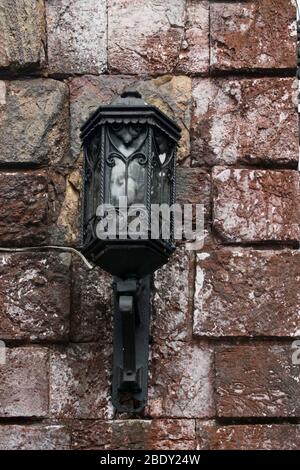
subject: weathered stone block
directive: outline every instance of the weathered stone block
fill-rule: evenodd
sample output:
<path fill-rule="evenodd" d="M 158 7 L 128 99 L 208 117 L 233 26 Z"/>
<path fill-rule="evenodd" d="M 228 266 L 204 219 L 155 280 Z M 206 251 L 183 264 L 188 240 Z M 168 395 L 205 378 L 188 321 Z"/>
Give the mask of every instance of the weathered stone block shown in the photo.
<path fill-rule="evenodd" d="M 36 424 L 30 425 L 5 425 L 0 427 L 0 450 L 66 450 L 70 448 L 70 437 L 66 428 L 61 425 L 50 425 Z"/>
<path fill-rule="evenodd" d="M 161 450 L 195 450 L 195 425 L 194 420 L 186 419 L 155 419 L 151 421 L 151 425 L 148 436 L 148 449 Z"/>
<path fill-rule="evenodd" d="M 137 420 L 95 421 L 91 422 L 84 421 L 74 422 L 72 436 L 73 448 L 84 450 L 90 449 L 99 450 L 171 450 L 190 450 L 195 449 L 195 425 L 193 420 L 181 419 L 166 419 L 142 420 Z"/>
<path fill-rule="evenodd" d="M 204 421 L 197 420 L 196 424 L 197 446 L 198 450 L 298 450 L 300 446 L 300 426 L 291 424 L 279 424 L 261 425 L 257 424 L 247 425 L 234 425 L 218 426 L 212 421 Z"/>
<path fill-rule="evenodd" d="M 73 276 L 73 296 L 72 301 L 73 309 L 71 319 L 71 339 L 75 342 L 100 342 L 103 347 L 105 347 L 112 342 L 112 277 L 101 269 L 96 268 L 90 272 L 81 261 L 74 259 L 72 264 Z"/>
<path fill-rule="evenodd" d="M 140 419 L 136 420 L 108 421 L 97 420 L 89 421 L 85 420 L 79 421 L 74 421 L 72 427 L 72 441 L 73 449 L 78 450 L 106 450 L 110 449 L 117 450 L 141 450 L 146 448 L 147 436 L 151 424 L 150 420 L 145 420 Z"/>
<path fill-rule="evenodd" d="M 155 273 L 153 304 L 153 339 L 155 343 L 172 345 L 175 341 L 186 341 L 191 339 L 192 333 L 191 291 L 193 280 L 192 276 L 194 256 L 183 247 L 177 247 L 177 250 L 170 260 L 170 262 Z"/>
<path fill-rule="evenodd" d="M 211 26 L 211 67 L 219 70 L 242 69 L 259 69 L 292 68 L 296 67 L 296 13 L 295 2 L 291 0 L 252 0 L 246 2 L 242 1 L 236 2 L 211 2 L 210 22 Z"/>
<path fill-rule="evenodd" d="M 0 417 L 46 417 L 48 414 L 48 353 L 47 349 L 39 347 L 19 347 L 17 348 L 6 348 L 6 364 L 0 366 Z"/>
<path fill-rule="evenodd" d="M 217 347 L 215 356 L 216 378 L 216 394 L 217 416 L 225 417 L 298 417 L 300 413 L 300 406 L 298 398 L 300 389 L 299 374 L 299 366 L 292 363 L 293 352 L 291 343 L 279 344 L 264 342 L 260 344 L 222 345 Z"/>
<path fill-rule="evenodd" d="M 214 193 L 213 226 L 221 238 L 226 242 L 234 242 L 253 243 L 267 241 L 294 242 L 300 240 L 300 207 L 299 174 L 295 171 L 274 171 L 239 169 L 228 169 L 221 167 L 215 167 L 213 171 L 213 189 Z"/>
<path fill-rule="evenodd" d="M 5 0 L 1 2 L 0 9 L 0 68 L 13 70 L 37 68 L 44 63 L 45 56 L 45 46 L 46 42 L 45 35 L 44 6 L 43 0 Z"/>
<path fill-rule="evenodd" d="M 110 72 L 124 73 L 140 75 L 171 73 L 176 67 L 181 46 L 184 36 L 185 0 L 172 0 L 171 4 L 162 0 L 158 0 L 154 3 L 141 0 L 108 0 L 108 61 Z"/>
<path fill-rule="evenodd" d="M 5 246 L 30 246 L 38 244 L 44 244 L 73 245 L 78 246 L 79 242 L 80 210 L 79 200 L 81 187 L 81 180 L 82 176 L 78 170 L 66 175 L 41 170 L 39 171 L 26 171 L 18 172 L 10 171 L 0 172 L 0 200 L 1 204 L 0 219 L 0 243 Z"/>
<path fill-rule="evenodd" d="M 80 246 L 81 214 L 81 193 L 83 180 L 81 168 L 77 168 L 66 174 L 50 172 L 49 177 L 48 195 L 49 201 L 49 228 L 51 244 L 72 246 L 76 247 Z"/>
<path fill-rule="evenodd" d="M 9 81 L 1 82 L 0 119 L 0 164 L 46 164 L 51 164 L 56 167 L 63 166 L 69 163 L 69 121 L 68 98 L 68 87 L 63 83 L 49 79 L 34 79 L 36 80 Z"/>
<path fill-rule="evenodd" d="M 65 175 L 52 172 L 49 176 L 48 196 L 49 200 L 49 217 L 50 239 L 52 244 L 65 245 L 78 247 L 80 244 L 81 213 L 80 197 L 82 186 L 82 171 L 78 168 Z"/>
<path fill-rule="evenodd" d="M 69 74 L 76 73 L 83 74 L 92 73 L 97 74 L 105 72 L 107 65 L 107 31 L 106 0 L 46 0 L 46 10 L 48 41 L 48 49 L 49 71 L 52 74 Z"/>
<path fill-rule="evenodd" d="M 91 344 L 75 344 L 64 347 L 57 347 L 51 351 L 50 360 L 50 412 L 51 416 L 56 418 L 101 419 L 108 419 L 112 417 L 112 407 L 110 403 L 110 386 L 109 379 L 111 371 L 110 356 L 110 348 Z"/>
<path fill-rule="evenodd" d="M 150 381 L 148 409 L 148 414 L 152 417 L 158 418 L 165 417 L 184 418 L 209 417 L 214 416 L 213 389 L 213 351 L 208 345 L 188 344 L 185 342 L 178 341 L 166 346 L 163 344 L 155 345 L 152 352 L 153 356 L 151 368 L 152 377 Z"/>
<path fill-rule="evenodd" d="M 209 68 L 209 1 L 205 0 L 187 0 L 186 5 L 185 30 L 177 67 L 177 71 L 188 75 L 207 72 Z"/>
<path fill-rule="evenodd" d="M 0 318 L 0 339 L 5 340 L 19 340 L 60 341 L 66 339 L 69 331 L 70 299 L 70 255 L 64 254 L 57 255 L 45 253 L 21 253 L 19 254 L 5 254 L 0 256 L 0 301 L 1 305 Z"/>
<path fill-rule="evenodd" d="M 182 205 L 187 204 L 191 204 L 195 207 L 198 204 L 202 204 L 204 211 L 204 217 L 206 221 L 210 221 L 211 217 L 211 175 L 205 170 L 198 168 L 192 168 L 178 167 L 176 174 L 176 202 Z"/>
<path fill-rule="evenodd" d="M 194 320 L 194 334 L 214 337 L 223 336 L 300 336 L 300 294 L 299 290 L 300 270 L 300 252 L 295 250 L 269 251 L 239 249 L 235 250 L 224 249 L 209 253 L 198 253 L 197 258 L 197 267 Z"/>
<path fill-rule="evenodd" d="M 11 172 L 4 172 L 0 173 L 0 191 L 1 197 L 0 226 L 0 238 L 1 244 L 6 246 L 24 244 L 30 245 L 39 244 L 47 240 L 48 225 L 48 180 L 47 173 L 43 171 L 29 171 L 21 173 Z"/>
<path fill-rule="evenodd" d="M 191 152 L 193 165 L 235 164 L 234 163 L 269 165 L 281 165 L 297 168 L 298 152 L 297 82 L 291 78 L 273 78 L 267 78 L 234 80 L 230 79 L 194 79 L 192 93 L 195 104 L 192 117 L 191 136 Z"/>

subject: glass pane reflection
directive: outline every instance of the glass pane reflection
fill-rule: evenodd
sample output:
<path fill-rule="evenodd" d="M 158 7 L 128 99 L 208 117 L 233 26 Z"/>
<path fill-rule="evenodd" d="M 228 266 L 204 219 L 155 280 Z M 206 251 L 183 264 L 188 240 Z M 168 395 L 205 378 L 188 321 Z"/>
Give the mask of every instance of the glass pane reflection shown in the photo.
<path fill-rule="evenodd" d="M 135 204 L 144 203 L 145 193 L 145 167 L 141 166 L 137 160 L 133 160 L 129 165 L 128 172 L 128 194 L 127 192 L 128 200 L 128 205 Z"/>
<path fill-rule="evenodd" d="M 125 165 L 123 161 L 115 157 L 115 165 L 111 168 L 110 189 L 110 203 L 115 206 L 118 206 L 119 202 L 119 198 L 126 195 L 126 188 L 125 169 Z"/>
<path fill-rule="evenodd" d="M 168 175 L 168 168 L 162 168 L 158 165 L 153 168 L 152 174 L 151 191 L 151 202 L 155 204 L 160 204 L 164 203 L 166 204 L 170 204 L 170 196 L 171 186 L 170 181 Z"/>

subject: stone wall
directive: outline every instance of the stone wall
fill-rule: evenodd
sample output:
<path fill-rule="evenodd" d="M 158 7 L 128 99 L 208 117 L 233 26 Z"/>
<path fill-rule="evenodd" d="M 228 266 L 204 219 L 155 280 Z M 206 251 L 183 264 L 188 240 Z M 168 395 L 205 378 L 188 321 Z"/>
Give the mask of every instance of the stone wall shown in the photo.
<path fill-rule="evenodd" d="M 182 136 L 178 160 L 179 201 L 206 204 L 206 236 L 205 248 L 196 254 L 180 246 L 171 262 L 155 274 L 149 401 L 147 408 L 140 418 L 115 414 L 110 401 L 111 347 L 111 277 L 99 270 L 88 271 L 79 260 L 66 253 L 5 253 L 0 256 L 0 339 L 7 343 L 6 365 L 0 365 L 0 449 L 268 449 L 300 449 L 300 366 L 292 364 L 292 341 L 300 336 L 300 194 L 297 168 L 298 148 L 296 61 L 296 9 L 292 0 L 253 0 L 237 1 L 177 0 L 0 0 L 0 246 L 9 248 L 48 244 L 78 246 L 81 154 L 78 127 L 100 103 L 106 103 L 133 84 L 149 103 L 154 103 L 181 124 Z"/>

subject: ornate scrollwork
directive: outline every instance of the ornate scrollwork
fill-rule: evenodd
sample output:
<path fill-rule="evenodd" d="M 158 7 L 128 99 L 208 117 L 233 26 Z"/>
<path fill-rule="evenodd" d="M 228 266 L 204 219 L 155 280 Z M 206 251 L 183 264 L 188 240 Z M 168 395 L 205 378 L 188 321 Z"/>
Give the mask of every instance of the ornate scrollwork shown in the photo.
<path fill-rule="evenodd" d="M 115 172 L 114 176 L 118 175 L 121 172 L 127 180 L 128 176 L 129 168 L 132 162 L 135 161 L 142 167 L 146 167 L 148 160 L 147 152 L 143 152 L 148 135 L 148 129 L 144 123 L 132 122 L 126 122 L 123 121 L 111 123 L 108 127 L 107 132 L 110 151 L 105 160 L 108 167 L 113 168 L 118 166 L 119 171 Z M 120 168 L 121 161 L 124 165 L 124 169 Z M 119 159 L 120 164 L 116 163 Z"/>
<path fill-rule="evenodd" d="M 126 159 L 131 157 L 134 154 L 138 153 L 143 146 L 147 138 L 148 132 L 147 127 L 143 124 L 131 122 L 126 123 L 124 122 L 116 122 L 111 124 L 108 128 L 108 136 L 110 144 L 114 148 L 116 152 L 123 155 Z"/>
<path fill-rule="evenodd" d="M 141 152 L 137 153 L 136 153 L 131 156 L 130 161 L 137 159 L 139 164 L 142 166 L 146 166 L 148 161 L 148 156 L 145 154 Z"/>
<path fill-rule="evenodd" d="M 122 154 L 114 152 L 111 152 L 106 158 L 106 162 L 109 167 L 114 167 L 116 163 L 115 164 L 115 159 L 118 159 L 125 163 L 129 164 L 132 160 L 137 160 L 140 165 L 142 166 L 146 166 L 148 161 L 148 159 L 147 155 L 142 152 L 138 152 L 131 155 L 127 160 Z"/>
<path fill-rule="evenodd" d="M 115 161 L 116 158 L 121 160 L 124 161 L 124 157 L 120 154 L 115 152 L 110 152 L 106 157 L 106 161 L 107 165 L 111 168 L 115 166 L 116 162 Z"/>

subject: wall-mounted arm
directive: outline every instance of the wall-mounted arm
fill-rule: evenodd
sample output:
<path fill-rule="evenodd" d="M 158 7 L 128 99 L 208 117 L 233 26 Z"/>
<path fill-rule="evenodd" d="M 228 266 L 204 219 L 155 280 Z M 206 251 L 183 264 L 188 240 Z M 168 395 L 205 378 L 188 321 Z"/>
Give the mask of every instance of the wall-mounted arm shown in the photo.
<path fill-rule="evenodd" d="M 138 412 L 142 410 L 147 400 L 147 386 L 148 364 L 150 309 L 150 276 L 140 280 L 134 279 L 129 279 L 123 280 L 116 277 L 114 280 L 114 358 L 112 391 L 113 403 L 117 410 L 123 412 Z"/>

